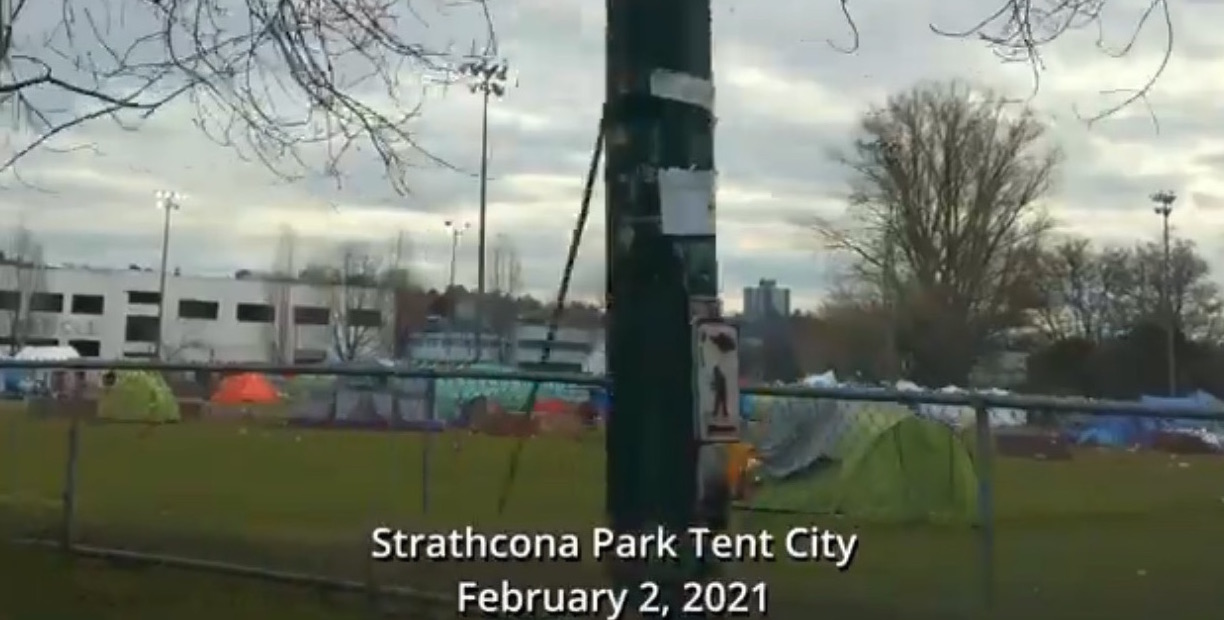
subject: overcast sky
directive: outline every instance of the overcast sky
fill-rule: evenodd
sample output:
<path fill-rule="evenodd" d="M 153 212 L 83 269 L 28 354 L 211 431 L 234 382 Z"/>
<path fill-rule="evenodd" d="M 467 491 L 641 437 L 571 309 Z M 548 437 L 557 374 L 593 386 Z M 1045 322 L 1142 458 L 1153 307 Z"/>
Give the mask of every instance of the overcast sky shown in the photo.
<path fill-rule="evenodd" d="M 766 276 L 792 288 L 797 305 L 815 306 L 835 271 L 832 260 L 789 222 L 808 213 L 837 214 L 846 191 L 844 174 L 826 154 L 849 143 L 856 115 L 867 106 L 923 79 L 964 78 L 1021 97 L 1032 91 L 1032 75 L 1025 66 L 1003 66 L 980 42 L 936 37 L 927 25 L 932 20 L 949 29 L 968 26 L 995 4 L 971 0 L 851 0 L 861 35 L 861 48 L 851 56 L 837 52 L 826 41 L 847 43 L 850 35 L 833 0 L 715 0 L 719 239 L 724 293 L 730 308 L 739 308 L 742 287 Z M 23 220 L 43 238 L 51 261 L 156 266 L 162 225 L 153 195 L 160 188 L 187 195 L 173 225 L 170 264 L 189 272 L 221 273 L 270 267 L 276 230 L 289 223 L 306 236 L 387 240 L 402 229 L 412 242 L 414 260 L 428 284 L 445 285 L 450 243 L 443 221 L 476 222 L 478 201 L 479 99 L 464 89 L 426 91 L 417 136 L 426 147 L 469 173 L 424 166 L 412 171 L 413 196 L 398 198 L 386 188 L 376 165 L 360 166 L 342 189 L 318 181 L 286 184 L 198 134 L 185 107 L 165 109 L 137 133 L 100 123 L 81 128 L 72 139 L 100 144 L 100 152 L 41 153 L 26 160 L 20 170 L 38 191 L 3 179 L 0 207 L 8 221 Z M 1159 133 L 1142 103 L 1089 128 L 1075 116 L 1113 103 L 1106 90 L 1140 87 L 1160 60 L 1165 37 L 1158 23 L 1123 60 L 1103 55 L 1095 48 L 1095 30 L 1073 35 L 1047 51 L 1040 92 L 1033 103 L 1054 128 L 1068 159 L 1049 206 L 1064 228 L 1112 243 L 1156 239 L 1160 229 L 1147 195 L 1162 188 L 1178 191 L 1174 232 L 1199 241 L 1208 257 L 1224 268 L 1224 41 L 1217 35 L 1224 5 L 1208 0 L 1172 0 L 1177 35 L 1175 58 L 1147 101 L 1159 120 Z M 604 3 L 569 0 L 491 0 L 502 54 L 510 60 L 518 86 L 491 107 L 489 235 L 504 235 L 519 249 L 529 292 L 554 295 L 580 196 L 602 96 Z M 578 263 L 578 293 L 594 298 L 602 288 L 602 196 L 599 192 Z M 1123 41 L 1148 0 L 1112 0 L 1104 25 L 1107 41 Z M 457 41 L 481 35 L 473 14 L 452 10 L 448 16 L 431 16 L 431 30 Z M 458 280 L 470 284 L 475 280 L 475 234 L 460 246 Z"/>

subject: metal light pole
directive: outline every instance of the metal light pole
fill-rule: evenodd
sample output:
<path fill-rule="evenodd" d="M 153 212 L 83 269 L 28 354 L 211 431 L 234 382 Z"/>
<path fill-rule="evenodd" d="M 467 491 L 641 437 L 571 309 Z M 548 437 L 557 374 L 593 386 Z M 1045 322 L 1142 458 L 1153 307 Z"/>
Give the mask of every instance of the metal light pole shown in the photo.
<path fill-rule="evenodd" d="M 470 227 L 470 223 L 457 224 L 452 220 L 446 220 L 444 225 L 451 237 L 451 247 L 448 282 L 448 291 L 454 288 L 456 284 L 456 273 L 457 251 L 460 238 Z"/>
<path fill-rule="evenodd" d="M 167 271 L 169 240 L 171 225 L 171 213 L 181 208 L 180 203 L 182 196 L 176 192 L 163 190 L 156 192 L 157 207 L 164 212 L 160 265 L 157 339 L 155 343 L 154 352 L 155 359 L 161 360 L 163 344 L 165 338 L 165 318 Z"/>
<path fill-rule="evenodd" d="M 456 283 L 456 271 L 457 251 L 460 239 L 464 232 L 470 228 L 470 223 L 458 224 L 452 220 L 445 220 L 445 226 L 451 237 L 451 250 L 448 280 L 449 284 L 445 294 L 452 302 Z M 452 304 L 450 315 L 447 322 L 446 344 L 447 362 L 451 362 L 450 355 L 453 339 L 454 308 Z"/>
<path fill-rule="evenodd" d="M 1177 322 L 1174 309 L 1171 275 L 1169 218 L 1173 209 L 1173 204 L 1178 196 L 1168 189 L 1152 194 L 1150 199 L 1158 205 L 1153 211 L 1162 218 L 1162 233 L 1163 253 L 1161 291 L 1163 310 L 1165 314 L 1166 348 L 1169 396 L 1176 396 L 1177 383 L 1175 342 Z"/>
<path fill-rule="evenodd" d="M 476 338 L 476 361 L 480 361 L 484 326 L 484 311 L 486 287 L 486 239 L 488 160 L 488 117 L 489 101 L 491 96 L 500 98 L 505 95 L 509 68 L 507 62 L 485 58 L 481 58 L 461 64 L 459 71 L 469 82 L 469 90 L 482 95 L 481 138 L 481 151 L 479 181 L 478 256 L 476 321 L 477 325 Z"/>

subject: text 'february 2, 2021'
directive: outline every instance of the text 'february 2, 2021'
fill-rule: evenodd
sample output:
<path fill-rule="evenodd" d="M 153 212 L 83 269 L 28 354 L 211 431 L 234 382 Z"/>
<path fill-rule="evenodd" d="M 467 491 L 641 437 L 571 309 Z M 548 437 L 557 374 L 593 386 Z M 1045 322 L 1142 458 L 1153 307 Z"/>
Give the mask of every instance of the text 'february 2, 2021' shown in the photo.
<path fill-rule="evenodd" d="M 858 549 L 858 535 L 844 535 L 809 525 L 775 533 L 769 531 L 727 533 L 698 527 L 676 532 L 661 528 L 635 533 L 616 532 L 608 528 L 594 528 L 586 534 L 546 532 L 525 533 L 485 532 L 469 527 L 445 531 L 419 532 L 380 527 L 371 532 L 371 558 L 383 562 L 577 562 L 681 560 L 685 555 L 699 560 L 724 562 L 789 560 L 830 563 L 842 571 L 850 567 Z M 555 614 L 616 619 L 634 615 L 646 617 L 669 617 L 673 615 L 759 615 L 768 612 L 769 588 L 765 581 L 704 580 L 681 583 L 682 592 L 664 592 L 658 583 L 647 580 L 630 587 L 554 587 L 519 583 L 511 579 L 463 579 L 455 585 L 457 612 L 467 614 Z"/>

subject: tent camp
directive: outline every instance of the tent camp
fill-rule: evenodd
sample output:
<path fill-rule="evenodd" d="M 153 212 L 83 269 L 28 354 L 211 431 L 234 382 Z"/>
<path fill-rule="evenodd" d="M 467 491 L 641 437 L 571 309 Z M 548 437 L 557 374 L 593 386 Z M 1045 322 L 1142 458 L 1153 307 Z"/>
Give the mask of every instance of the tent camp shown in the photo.
<path fill-rule="evenodd" d="M 765 510 L 813 514 L 842 514 L 855 518 L 885 521 L 972 521 L 976 515 L 976 488 L 972 459 L 963 442 L 948 425 L 916 416 L 899 405 L 843 404 L 827 401 L 820 410 L 803 410 L 775 402 L 761 421 L 754 441 L 763 484 L 745 506 Z"/>
<path fill-rule="evenodd" d="M 54 391 L 53 385 L 55 377 L 64 377 L 63 371 L 48 370 L 26 370 L 10 369 L 5 371 L 4 381 L 6 390 L 12 388 L 21 393 L 41 392 Z M 80 359 L 79 353 L 71 346 L 31 346 L 22 347 L 11 359 L 23 361 L 63 361 Z"/>
<path fill-rule="evenodd" d="M 783 479 L 807 470 L 821 461 L 838 461 L 844 458 L 856 438 L 871 436 L 879 429 L 886 428 L 899 418 L 913 415 L 901 405 L 784 397 L 764 397 L 756 403 L 756 422 L 751 428 L 751 440 L 761 462 L 761 473 L 771 479 Z"/>
<path fill-rule="evenodd" d="M 976 412 L 972 407 L 955 405 L 921 404 L 916 407 L 918 415 L 960 428 L 975 424 Z M 1022 410 L 999 408 L 991 408 L 988 413 L 988 418 L 992 427 L 1014 427 L 1026 424 L 1028 415 Z M 921 387 L 909 381 L 897 381 L 896 389 L 902 391 L 923 391 Z M 948 394 L 961 394 L 967 391 L 956 386 L 945 386 L 937 391 Z M 1008 393 L 1004 390 L 991 388 L 980 390 L 981 394 L 1004 395 Z"/>
<path fill-rule="evenodd" d="M 222 380 L 210 399 L 213 404 L 221 405 L 272 404 L 280 402 L 280 396 L 276 388 L 262 373 L 248 372 L 227 377 Z"/>
<path fill-rule="evenodd" d="M 34 361 L 62 361 L 78 359 L 81 358 L 76 349 L 70 346 L 25 346 L 12 358 L 17 360 Z"/>
<path fill-rule="evenodd" d="M 177 422 L 181 418 L 178 404 L 165 380 L 158 374 L 142 371 L 122 371 L 117 374 L 115 384 L 105 390 L 98 404 L 98 419 L 113 421 L 154 423 Z"/>
<path fill-rule="evenodd" d="M 1149 448 L 1161 434 L 1181 434 L 1194 436 L 1206 444 L 1218 449 L 1224 449 L 1224 429 L 1217 423 L 1189 418 L 1160 418 L 1117 415 L 1119 416 L 1097 416 L 1074 434 L 1074 441 L 1079 444 L 1126 448 L 1133 447 Z M 1202 390 L 1183 397 L 1142 396 L 1139 401 L 1145 405 L 1172 411 L 1217 411 L 1223 406 L 1218 399 Z"/>
<path fill-rule="evenodd" d="M 19 370 L 9 368 L 0 373 L 0 383 L 3 387 L 3 392 L 6 397 L 20 398 L 22 394 L 22 381 L 24 374 Z M 0 359 L 11 359 L 10 355 L 0 353 Z"/>
<path fill-rule="evenodd" d="M 443 425 L 429 409 L 427 395 L 428 381 L 423 379 L 375 379 L 359 377 L 345 377 L 341 379 L 300 377 L 291 381 L 288 387 L 289 399 L 289 422 L 294 425 L 405 430 L 420 430 L 435 429 Z"/>
<path fill-rule="evenodd" d="M 973 408 L 966 406 L 928 404 L 914 405 L 911 409 L 920 416 L 959 428 L 970 426 L 975 422 L 976 414 Z M 1027 413 L 1021 410 L 1001 408 L 992 408 L 988 413 L 991 426 L 995 428 L 1024 426 L 1027 422 Z M 805 387 L 825 388 L 847 386 L 840 381 L 832 370 L 808 376 L 800 380 L 799 384 Z M 741 400 L 741 412 L 747 418 L 756 417 L 759 397 L 746 395 Z M 892 386 L 895 390 L 903 392 L 924 392 L 929 390 L 909 381 L 899 380 Z M 967 391 L 955 386 L 947 386 L 936 391 L 950 394 L 963 393 Z M 1007 394 L 1005 390 L 991 388 L 980 390 L 979 393 L 996 395 Z M 880 389 L 879 386 L 855 386 L 858 391 Z"/>
<path fill-rule="evenodd" d="M 536 401 L 531 416 L 533 423 L 539 434 L 562 436 L 570 438 L 576 438 L 580 436 L 597 421 L 598 414 L 593 405 L 589 403 L 574 403 L 556 399 L 541 399 Z"/>
<path fill-rule="evenodd" d="M 491 380 L 456 378 L 436 379 L 436 412 L 441 419 L 449 422 L 460 414 L 463 405 L 479 397 L 485 397 L 495 402 L 505 411 L 517 414 L 524 411 L 533 382 L 513 379 Z M 574 403 L 587 401 L 590 397 L 587 388 L 561 383 L 543 382 L 537 385 L 536 399 L 558 399 Z M 509 374 L 516 371 L 512 368 L 491 364 L 471 364 L 468 369 Z"/>

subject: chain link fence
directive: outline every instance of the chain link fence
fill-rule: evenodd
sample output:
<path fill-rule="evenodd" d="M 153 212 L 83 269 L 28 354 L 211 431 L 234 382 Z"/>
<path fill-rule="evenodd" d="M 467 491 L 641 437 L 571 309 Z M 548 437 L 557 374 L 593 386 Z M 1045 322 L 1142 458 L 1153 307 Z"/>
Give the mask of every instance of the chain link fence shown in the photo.
<path fill-rule="evenodd" d="M 371 532 L 382 526 L 417 532 L 472 528 L 504 532 L 587 531 L 605 521 L 602 380 L 555 375 L 436 370 L 170 365 L 155 374 L 130 363 L 110 372 L 102 364 L 71 362 L 58 370 L 25 362 L 22 372 L 71 378 L 41 395 L 0 403 L 0 526 L 11 539 L 61 546 L 79 553 L 148 560 L 349 589 L 395 589 L 443 602 L 461 577 L 490 581 L 512 576 L 520 583 L 570 585 L 603 583 L 604 568 L 590 563 L 380 563 L 371 559 Z M 1213 576 L 1224 567 L 1214 543 L 1224 543 L 1224 460 L 1209 437 L 1224 411 L 1012 396 L 773 386 L 745 390 L 745 456 L 728 469 L 740 491 L 732 527 L 739 532 L 771 531 L 779 539 L 779 561 L 728 564 L 725 578 L 768 581 L 773 611 L 858 613 L 858 617 L 965 618 L 990 608 L 994 617 L 1083 617 L 1107 611 L 1119 617 L 1150 617 L 1169 604 L 1197 608 L 1224 602 Z M 848 567 L 785 559 L 784 537 L 814 527 L 859 539 Z M 503 510 L 498 508 L 514 453 L 519 452 L 517 474 Z M 537 381 L 532 415 L 523 415 Z"/>

